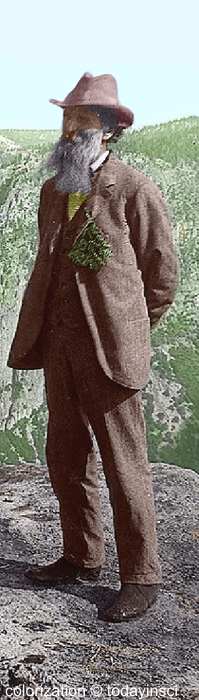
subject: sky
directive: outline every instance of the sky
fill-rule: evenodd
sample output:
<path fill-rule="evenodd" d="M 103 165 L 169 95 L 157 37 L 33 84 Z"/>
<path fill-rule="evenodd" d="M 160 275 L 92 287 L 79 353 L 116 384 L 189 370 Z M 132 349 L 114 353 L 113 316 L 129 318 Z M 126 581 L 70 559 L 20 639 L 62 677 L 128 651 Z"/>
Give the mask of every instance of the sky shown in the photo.
<path fill-rule="evenodd" d="M 63 99 L 75 86 L 85 71 L 97 75 L 108 73 L 117 78 L 119 102 L 133 111 L 134 115 L 133 129 L 191 116 L 199 116 L 199 45 L 198 41 L 199 11 L 199 0 L 144 0 L 119 3 L 115 0 L 80 0 L 76 2 L 65 0 L 3 0 L 1 7 L 1 31 L 0 54 L 1 77 L 0 86 L 0 129 L 62 129 L 62 109 L 50 103 L 49 98 Z"/>

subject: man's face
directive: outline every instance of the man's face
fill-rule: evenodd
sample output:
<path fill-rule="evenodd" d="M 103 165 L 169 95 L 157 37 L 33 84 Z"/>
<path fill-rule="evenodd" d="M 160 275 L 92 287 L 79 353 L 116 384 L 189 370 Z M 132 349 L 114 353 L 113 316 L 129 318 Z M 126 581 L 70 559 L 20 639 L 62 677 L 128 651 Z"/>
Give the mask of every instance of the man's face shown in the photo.
<path fill-rule="evenodd" d="M 81 107 L 68 107 L 63 110 L 62 135 L 58 142 L 56 143 L 50 156 L 47 162 L 47 167 L 56 168 L 55 185 L 57 190 L 63 192 L 76 192 L 78 191 L 86 193 L 91 191 L 92 185 L 91 180 L 90 165 L 106 147 L 104 140 L 102 143 L 103 135 L 102 125 L 98 115 L 82 105 Z"/>

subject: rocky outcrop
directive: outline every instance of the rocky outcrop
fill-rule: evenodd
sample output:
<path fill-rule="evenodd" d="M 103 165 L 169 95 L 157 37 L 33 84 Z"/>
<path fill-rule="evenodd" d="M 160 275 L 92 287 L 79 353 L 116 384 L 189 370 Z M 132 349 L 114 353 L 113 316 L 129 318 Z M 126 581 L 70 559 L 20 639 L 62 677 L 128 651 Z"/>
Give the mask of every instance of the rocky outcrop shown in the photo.
<path fill-rule="evenodd" d="M 1 603 L 0 697 L 53 697 L 102 697 L 132 697 L 136 698 L 161 697 L 175 697 L 179 700 L 196 700 L 199 696 L 199 677 L 197 660 L 198 644 L 197 590 L 198 576 L 198 544 L 199 536 L 197 509 L 199 482 L 198 475 L 192 470 L 161 463 L 151 464 L 156 508 L 159 551 L 163 572 L 163 580 L 158 600 L 144 616 L 128 623 L 110 624 L 97 620 L 97 609 L 105 601 L 111 600 L 119 586 L 117 559 L 113 534 L 112 515 L 100 459 L 98 455 L 99 480 L 106 547 L 106 561 L 101 579 L 95 584 L 57 585 L 51 588 L 34 586 L 24 576 L 24 570 L 30 562 L 49 563 L 62 554 L 62 540 L 59 522 L 58 505 L 50 484 L 46 465 L 0 466 L 1 546 L 0 569 Z M 43 695 L 38 693 L 41 686 Z"/>

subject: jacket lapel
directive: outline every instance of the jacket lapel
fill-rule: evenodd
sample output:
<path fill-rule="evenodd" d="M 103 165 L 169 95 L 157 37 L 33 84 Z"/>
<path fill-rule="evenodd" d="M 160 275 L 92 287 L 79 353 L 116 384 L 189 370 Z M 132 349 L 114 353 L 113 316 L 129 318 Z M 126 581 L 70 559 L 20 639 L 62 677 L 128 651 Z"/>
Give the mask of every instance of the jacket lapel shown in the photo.
<path fill-rule="evenodd" d="M 101 211 L 102 199 L 105 189 L 106 191 L 105 197 L 111 195 L 112 190 L 112 186 L 115 184 L 117 175 L 116 171 L 117 167 L 117 162 L 111 152 L 109 157 L 101 167 L 94 177 L 93 187 L 91 192 L 86 203 L 85 207 L 89 212 L 94 219 L 99 213 Z"/>
<path fill-rule="evenodd" d="M 52 189 L 50 193 L 50 210 L 46 219 L 46 229 L 43 235 L 41 246 L 39 251 L 39 255 L 48 250 L 49 255 L 51 256 L 58 244 L 61 237 L 62 226 L 67 226 L 67 230 L 69 234 L 75 231 L 78 236 L 82 227 L 86 221 L 86 210 L 95 219 L 100 212 L 102 207 L 102 202 L 107 196 L 111 195 L 113 185 L 115 184 L 117 176 L 117 160 L 111 152 L 109 157 L 96 172 L 93 177 L 92 189 L 87 198 L 76 212 L 73 218 L 69 221 L 68 214 L 68 194 L 60 192 L 55 188 L 55 178 L 52 178 Z"/>

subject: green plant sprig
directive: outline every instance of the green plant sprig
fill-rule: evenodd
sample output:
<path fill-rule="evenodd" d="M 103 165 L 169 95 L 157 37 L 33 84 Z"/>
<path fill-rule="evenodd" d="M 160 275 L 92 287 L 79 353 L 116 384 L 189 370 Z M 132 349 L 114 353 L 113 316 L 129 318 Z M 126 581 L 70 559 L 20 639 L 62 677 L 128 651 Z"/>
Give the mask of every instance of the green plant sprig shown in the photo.
<path fill-rule="evenodd" d="M 96 271 L 103 265 L 104 265 L 112 254 L 112 250 L 110 244 L 106 242 L 102 235 L 100 230 L 90 215 L 86 211 L 87 222 L 83 228 L 68 255 L 74 264 L 84 266 Z"/>

